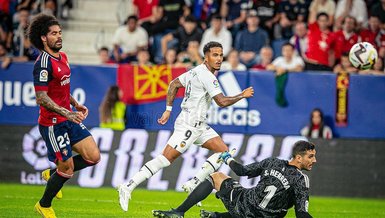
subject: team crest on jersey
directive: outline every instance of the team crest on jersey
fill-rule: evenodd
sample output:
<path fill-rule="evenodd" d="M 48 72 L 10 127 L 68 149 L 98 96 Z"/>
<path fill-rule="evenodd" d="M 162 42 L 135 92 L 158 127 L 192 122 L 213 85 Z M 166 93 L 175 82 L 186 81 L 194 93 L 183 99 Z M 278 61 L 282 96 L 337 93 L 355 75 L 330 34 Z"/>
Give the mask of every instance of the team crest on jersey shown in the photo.
<path fill-rule="evenodd" d="M 48 80 L 48 71 L 46 70 L 41 70 L 39 78 L 40 83 L 41 82 L 47 82 Z"/>
<path fill-rule="evenodd" d="M 219 86 L 219 84 L 218 80 L 214 80 L 213 83 L 214 86 L 217 87 Z"/>
<path fill-rule="evenodd" d="M 63 149 L 62 153 L 66 156 L 67 156 L 68 152 L 68 150 L 67 149 Z"/>
<path fill-rule="evenodd" d="M 185 140 L 184 142 L 183 140 L 180 144 L 180 147 L 183 148 L 186 144 Z"/>

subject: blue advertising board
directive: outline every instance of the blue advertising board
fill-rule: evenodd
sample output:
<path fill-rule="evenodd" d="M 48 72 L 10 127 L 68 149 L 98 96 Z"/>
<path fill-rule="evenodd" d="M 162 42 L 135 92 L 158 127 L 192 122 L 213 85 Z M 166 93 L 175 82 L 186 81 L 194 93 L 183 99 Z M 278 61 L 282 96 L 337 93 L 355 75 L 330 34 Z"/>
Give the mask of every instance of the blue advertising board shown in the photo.
<path fill-rule="evenodd" d="M 39 108 L 36 104 L 33 82 L 32 72 L 33 68 L 33 63 L 13 63 L 9 68 L 0 70 L 0 123 L 4 124 L 27 125 L 36 124 L 39 112 Z M 78 101 L 88 107 L 90 113 L 84 123 L 90 126 L 99 126 L 99 121 L 98 108 L 103 97 L 109 86 L 116 83 L 116 66 L 87 66 L 71 65 L 71 93 Z"/>
<path fill-rule="evenodd" d="M 281 108 L 276 102 L 277 89 L 274 74 L 270 72 L 233 72 L 221 72 L 218 76 L 218 80 L 225 95 L 236 95 L 249 86 L 254 87 L 255 92 L 254 97 L 243 100 L 227 108 L 219 108 L 214 102 L 208 113 L 208 122 L 217 132 L 229 132 L 251 134 L 299 135 L 300 129 L 309 122 L 311 109 L 318 107 L 322 109 L 326 118 L 326 122 L 332 129 L 335 137 L 385 139 L 385 80 L 385 76 L 350 75 L 347 99 L 347 126 L 339 126 L 335 125 L 337 98 L 336 83 L 337 75 L 330 73 L 309 72 L 299 73 L 289 73 L 287 82 L 284 92 L 288 105 Z M 0 124 L 13 125 L 33 125 L 37 124 L 38 109 L 36 105 L 32 77 L 32 63 L 13 63 L 8 70 L 0 69 Z M 71 65 L 71 92 L 74 97 L 89 108 L 90 114 L 84 123 L 90 127 L 99 126 L 98 108 L 109 86 L 116 84 L 116 78 L 117 66 L 87 66 Z M 127 106 L 127 128 L 140 128 L 150 130 L 172 129 L 174 121 L 179 112 L 181 99 L 175 99 L 172 115 L 169 122 L 164 126 L 158 125 L 157 120 L 165 110 L 165 100 L 156 101 L 151 103 L 140 103 Z"/>

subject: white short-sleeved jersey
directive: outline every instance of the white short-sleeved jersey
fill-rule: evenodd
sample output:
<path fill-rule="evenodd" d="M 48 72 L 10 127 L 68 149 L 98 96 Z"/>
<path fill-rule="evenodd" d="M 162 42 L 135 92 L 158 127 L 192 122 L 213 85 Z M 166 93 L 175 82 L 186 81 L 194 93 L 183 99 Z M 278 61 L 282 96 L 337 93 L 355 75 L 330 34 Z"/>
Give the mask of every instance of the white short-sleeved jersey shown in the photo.
<path fill-rule="evenodd" d="M 182 119 L 186 124 L 193 125 L 197 122 L 206 122 L 207 113 L 212 101 L 212 97 L 221 93 L 222 93 L 219 83 L 215 75 L 209 71 L 205 64 L 202 64 L 186 72 L 178 77 L 181 83 L 185 88 L 185 95 L 183 100 L 181 104 L 182 111 L 179 116 L 179 119 Z"/>

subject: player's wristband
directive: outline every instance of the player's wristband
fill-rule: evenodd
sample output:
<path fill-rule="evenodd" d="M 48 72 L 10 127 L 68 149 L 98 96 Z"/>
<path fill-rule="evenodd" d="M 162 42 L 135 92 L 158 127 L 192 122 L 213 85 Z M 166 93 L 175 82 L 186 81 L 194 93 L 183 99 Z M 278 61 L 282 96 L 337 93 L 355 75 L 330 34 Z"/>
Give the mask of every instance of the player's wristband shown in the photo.
<path fill-rule="evenodd" d="M 166 106 L 166 111 L 170 111 L 171 113 L 172 109 L 172 106 Z"/>
<path fill-rule="evenodd" d="M 235 160 L 233 159 L 235 158 L 230 157 L 224 161 L 227 163 L 225 164 L 229 165 L 231 161 Z"/>

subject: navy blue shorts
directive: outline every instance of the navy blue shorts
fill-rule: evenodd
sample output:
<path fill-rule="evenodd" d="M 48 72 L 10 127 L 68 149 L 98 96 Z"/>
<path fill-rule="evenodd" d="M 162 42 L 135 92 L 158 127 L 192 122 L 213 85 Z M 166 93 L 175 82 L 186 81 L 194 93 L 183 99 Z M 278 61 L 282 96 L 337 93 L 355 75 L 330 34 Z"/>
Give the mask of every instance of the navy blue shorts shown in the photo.
<path fill-rule="evenodd" d="M 68 120 L 61 123 L 51 126 L 45 126 L 39 125 L 39 129 L 40 133 L 46 144 L 48 151 L 48 159 L 56 164 L 57 160 L 65 161 L 71 157 L 72 157 L 72 146 L 82 140 L 91 135 L 83 123 L 77 124 Z"/>

